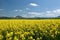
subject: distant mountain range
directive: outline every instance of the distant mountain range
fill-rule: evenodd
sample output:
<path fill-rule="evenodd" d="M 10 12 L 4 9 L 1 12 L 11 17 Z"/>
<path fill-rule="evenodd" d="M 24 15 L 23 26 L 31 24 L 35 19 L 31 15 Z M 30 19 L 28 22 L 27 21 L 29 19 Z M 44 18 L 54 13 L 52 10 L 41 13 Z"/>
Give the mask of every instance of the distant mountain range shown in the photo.
<path fill-rule="evenodd" d="M 59 17 L 60 19 L 60 16 L 58 16 Z"/>

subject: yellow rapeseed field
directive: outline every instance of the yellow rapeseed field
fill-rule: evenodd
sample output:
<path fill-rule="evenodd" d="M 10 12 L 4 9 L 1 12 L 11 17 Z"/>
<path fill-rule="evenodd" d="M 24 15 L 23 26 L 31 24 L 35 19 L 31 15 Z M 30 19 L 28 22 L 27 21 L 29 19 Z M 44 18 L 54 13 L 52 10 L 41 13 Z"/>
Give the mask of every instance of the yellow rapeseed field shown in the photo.
<path fill-rule="evenodd" d="M 58 20 L 59 19 L 54 20 L 56 19 L 52 19 L 48 20 L 50 19 L 44 20 L 16 20 L 12 19 L 14 20 L 0 20 L 0 40 L 60 40 L 60 19 Z"/>

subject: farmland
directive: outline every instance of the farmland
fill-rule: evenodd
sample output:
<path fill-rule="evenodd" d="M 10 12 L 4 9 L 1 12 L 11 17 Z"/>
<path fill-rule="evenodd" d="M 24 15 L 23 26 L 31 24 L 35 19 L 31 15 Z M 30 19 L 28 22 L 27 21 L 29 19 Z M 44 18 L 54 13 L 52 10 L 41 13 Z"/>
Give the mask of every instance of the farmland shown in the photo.
<path fill-rule="evenodd" d="M 19 20 L 21 19 L 17 20 L 14 19 L 8 20 L 9 19 L 5 20 L 4 19 L 2 20 L 1 18 L 0 23 L 0 40 L 60 40 L 60 19 L 48 19 L 44 20 L 46 19 L 42 20 Z"/>

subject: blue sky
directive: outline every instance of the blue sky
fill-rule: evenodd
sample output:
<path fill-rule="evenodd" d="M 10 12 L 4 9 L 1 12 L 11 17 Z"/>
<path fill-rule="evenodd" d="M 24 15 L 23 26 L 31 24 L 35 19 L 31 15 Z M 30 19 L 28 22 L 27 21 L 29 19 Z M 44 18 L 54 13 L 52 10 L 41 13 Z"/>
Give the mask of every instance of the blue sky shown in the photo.
<path fill-rule="evenodd" d="M 13 17 L 19 15 L 25 17 L 53 17 L 60 16 L 60 0 L 0 0 L 0 16 L 10 16 L 8 17 L 13 16 Z"/>

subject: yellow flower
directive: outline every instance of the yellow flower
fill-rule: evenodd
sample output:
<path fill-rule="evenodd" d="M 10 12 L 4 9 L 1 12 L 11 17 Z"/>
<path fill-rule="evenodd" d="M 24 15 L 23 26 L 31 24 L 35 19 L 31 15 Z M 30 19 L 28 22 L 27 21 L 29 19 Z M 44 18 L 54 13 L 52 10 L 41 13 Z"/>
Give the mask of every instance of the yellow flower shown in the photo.
<path fill-rule="evenodd" d="M 15 35 L 14 40 L 18 40 L 18 39 Z"/>
<path fill-rule="evenodd" d="M 1 36 L 0 34 L 0 40 L 3 38 L 2 34 Z"/>

